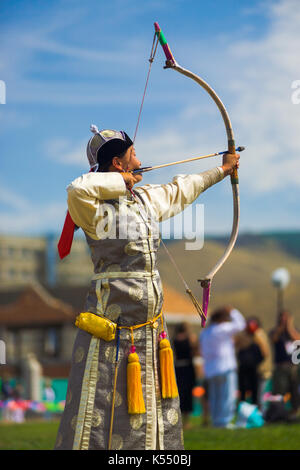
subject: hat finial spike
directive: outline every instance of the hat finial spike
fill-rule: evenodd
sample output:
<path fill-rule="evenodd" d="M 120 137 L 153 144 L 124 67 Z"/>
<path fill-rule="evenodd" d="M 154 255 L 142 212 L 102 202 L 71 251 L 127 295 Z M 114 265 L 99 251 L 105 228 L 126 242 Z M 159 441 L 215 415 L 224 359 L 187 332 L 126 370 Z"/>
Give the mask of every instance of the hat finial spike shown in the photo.
<path fill-rule="evenodd" d="M 92 124 L 90 127 L 91 132 L 95 134 L 99 133 L 98 127 L 96 125 Z"/>

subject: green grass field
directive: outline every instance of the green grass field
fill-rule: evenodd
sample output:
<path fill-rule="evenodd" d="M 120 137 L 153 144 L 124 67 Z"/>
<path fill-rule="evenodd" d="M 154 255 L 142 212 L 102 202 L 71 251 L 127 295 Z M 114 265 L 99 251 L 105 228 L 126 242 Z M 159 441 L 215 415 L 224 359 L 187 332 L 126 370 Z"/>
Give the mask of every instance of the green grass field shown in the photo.
<path fill-rule="evenodd" d="M 228 430 L 226 429 L 217 429 L 210 427 L 204 427 L 196 423 L 193 429 L 185 432 L 185 449 L 188 450 L 300 450 L 300 423 L 294 424 L 273 424 L 265 425 L 261 428 Z"/>
<path fill-rule="evenodd" d="M 193 418 L 193 429 L 185 432 L 185 450 L 300 450 L 300 424 L 278 424 L 266 425 L 262 428 L 248 429 L 224 430 L 201 426 L 198 418 Z M 0 424 L 0 450 L 49 450 L 53 449 L 54 444 L 59 422 L 55 421 L 42 422 L 38 421 L 34 421 L 21 424 Z"/>

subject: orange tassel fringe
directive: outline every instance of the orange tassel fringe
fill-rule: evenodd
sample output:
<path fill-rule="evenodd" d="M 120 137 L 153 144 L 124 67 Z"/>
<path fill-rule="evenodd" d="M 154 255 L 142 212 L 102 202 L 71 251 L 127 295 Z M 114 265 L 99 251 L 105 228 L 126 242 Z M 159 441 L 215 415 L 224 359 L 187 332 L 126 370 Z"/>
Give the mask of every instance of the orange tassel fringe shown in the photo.
<path fill-rule="evenodd" d="M 130 349 L 130 353 L 128 357 L 127 374 L 127 389 L 128 411 L 129 414 L 141 414 L 146 412 L 145 405 L 143 397 L 141 379 L 141 367 L 138 355 L 135 351 L 135 346 L 132 345 Z"/>
<path fill-rule="evenodd" d="M 175 374 L 173 356 L 173 352 L 171 348 L 169 340 L 166 337 L 166 333 L 164 330 L 161 334 L 161 340 L 159 344 L 160 349 L 159 353 L 161 374 L 162 394 L 162 399 L 169 398 L 174 398 L 178 396 L 178 391 Z"/>

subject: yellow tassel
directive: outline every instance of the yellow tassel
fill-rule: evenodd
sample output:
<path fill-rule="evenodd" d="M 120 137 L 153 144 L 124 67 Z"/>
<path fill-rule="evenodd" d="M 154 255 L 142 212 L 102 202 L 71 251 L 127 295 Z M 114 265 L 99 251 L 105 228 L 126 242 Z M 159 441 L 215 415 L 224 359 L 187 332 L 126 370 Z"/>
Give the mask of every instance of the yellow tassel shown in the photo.
<path fill-rule="evenodd" d="M 174 398 L 178 396 L 178 390 L 175 375 L 174 365 L 173 358 L 173 352 L 171 348 L 169 340 L 166 337 L 166 333 L 162 331 L 161 336 L 162 338 L 159 344 L 160 348 L 159 353 L 161 374 L 162 394 L 162 398 Z"/>
<path fill-rule="evenodd" d="M 141 377 L 141 367 L 137 353 L 135 351 L 135 347 L 131 345 L 130 352 L 128 357 L 127 374 L 127 389 L 128 411 L 129 414 L 141 414 L 146 412 L 145 407 L 142 390 Z"/>

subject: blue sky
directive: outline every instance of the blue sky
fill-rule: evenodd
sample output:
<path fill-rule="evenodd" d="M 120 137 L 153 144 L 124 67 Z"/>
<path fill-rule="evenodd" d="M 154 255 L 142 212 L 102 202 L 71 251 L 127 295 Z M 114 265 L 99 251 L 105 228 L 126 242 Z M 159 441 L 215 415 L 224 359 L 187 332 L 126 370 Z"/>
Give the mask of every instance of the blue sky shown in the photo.
<path fill-rule="evenodd" d="M 147 71 L 155 20 L 160 23 L 176 60 L 183 66 L 202 76 L 216 90 L 226 106 L 232 121 L 237 144 L 246 146 L 246 151 L 241 154 L 240 184 L 241 198 L 241 231 L 283 230 L 300 229 L 299 207 L 300 185 L 300 106 L 292 102 L 292 83 L 300 78 L 299 60 L 300 40 L 300 6 L 298 0 L 258 1 L 254 0 L 234 1 L 165 0 L 153 1 L 121 0 L 82 2 L 75 0 L 32 1 L 0 0 L 0 79 L 6 83 L 6 104 L 0 104 L 0 146 L 1 150 L 0 207 L 0 233 L 38 234 L 60 231 L 66 212 L 66 186 L 72 179 L 89 170 L 84 148 L 91 135 L 89 127 L 93 122 L 100 128 L 123 129 L 133 136 Z M 153 64 L 136 144 L 137 153 L 144 165 L 172 161 L 226 149 L 225 129 L 216 106 L 199 86 L 177 73 L 163 69 L 164 58 L 160 48 Z M 197 202 L 204 203 L 205 233 L 226 233 L 230 230 L 232 206 L 229 179 L 208 190 Z M 144 177 L 145 183 L 165 183 L 177 174 L 199 172 L 221 163 L 213 159 L 150 173 Z"/>

